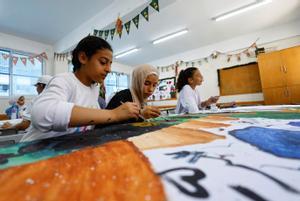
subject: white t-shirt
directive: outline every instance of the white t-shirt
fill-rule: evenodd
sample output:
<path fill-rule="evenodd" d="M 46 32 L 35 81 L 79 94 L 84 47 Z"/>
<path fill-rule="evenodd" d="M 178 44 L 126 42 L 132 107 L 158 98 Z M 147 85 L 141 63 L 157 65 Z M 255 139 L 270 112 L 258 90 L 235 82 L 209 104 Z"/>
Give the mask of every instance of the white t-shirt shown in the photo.
<path fill-rule="evenodd" d="M 34 97 L 31 101 L 27 106 L 25 111 L 23 113 L 22 119 L 23 117 L 23 119 L 31 121 L 31 112 L 32 106 L 34 102 L 37 98 L 38 97 Z"/>
<path fill-rule="evenodd" d="M 90 108 L 100 108 L 98 103 L 99 89 L 99 85 L 94 84 L 89 87 L 80 82 L 72 72 L 60 74 L 54 77 L 46 87 L 42 93 L 37 98 L 32 106 L 31 113 L 31 126 L 28 132 L 24 136 L 21 141 L 30 141 L 40 139 L 49 138 L 76 132 L 80 132 L 93 129 L 95 126 L 86 126 L 69 128 L 68 125 L 70 120 L 72 109 L 75 105 Z"/>
<path fill-rule="evenodd" d="M 195 89 L 192 89 L 190 85 L 185 85 L 180 92 L 179 97 L 176 108 L 175 112 L 178 114 L 185 113 L 198 113 L 201 108 L 201 102 L 200 95 L 200 91 L 198 86 L 197 85 Z"/>

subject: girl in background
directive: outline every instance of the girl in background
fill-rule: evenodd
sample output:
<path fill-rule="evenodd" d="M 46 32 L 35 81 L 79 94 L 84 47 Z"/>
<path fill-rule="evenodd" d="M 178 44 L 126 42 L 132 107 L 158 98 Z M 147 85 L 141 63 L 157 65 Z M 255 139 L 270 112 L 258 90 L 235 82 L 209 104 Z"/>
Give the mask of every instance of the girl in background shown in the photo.
<path fill-rule="evenodd" d="M 194 67 L 190 67 L 186 69 L 181 71 L 178 78 L 177 82 L 176 87 L 179 93 L 180 93 L 175 112 L 178 114 L 183 113 L 196 113 L 203 108 L 206 108 L 212 104 L 214 104 L 218 101 L 219 97 L 220 96 L 215 96 L 211 97 L 207 100 L 202 102 L 200 96 L 199 86 L 202 84 L 203 80 L 202 74 L 200 72 L 198 68 Z"/>
<path fill-rule="evenodd" d="M 112 98 L 108 104 L 107 109 L 113 109 L 127 102 L 133 102 L 137 104 L 139 108 L 141 108 L 140 112 L 139 119 L 130 119 L 129 122 L 139 121 L 143 121 L 145 119 L 154 118 L 160 116 L 160 111 L 157 107 L 153 106 L 147 106 L 147 100 L 153 93 L 156 88 L 157 84 L 158 84 L 159 74 L 158 70 L 154 67 L 149 65 L 144 64 L 134 69 L 132 76 L 131 86 L 130 89 L 126 89 L 116 93 Z"/>
<path fill-rule="evenodd" d="M 6 115 L 10 118 L 8 119 L 17 119 L 22 118 L 23 114 L 26 109 L 25 98 L 24 96 L 20 96 L 17 100 L 14 98 L 9 101 L 9 103 L 11 106 L 5 110 Z"/>

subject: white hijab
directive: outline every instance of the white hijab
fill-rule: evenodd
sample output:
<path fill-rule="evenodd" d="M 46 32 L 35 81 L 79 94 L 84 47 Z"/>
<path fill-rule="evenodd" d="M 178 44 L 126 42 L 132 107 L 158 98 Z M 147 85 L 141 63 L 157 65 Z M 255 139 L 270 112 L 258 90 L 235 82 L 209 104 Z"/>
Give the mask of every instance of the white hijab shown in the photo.
<path fill-rule="evenodd" d="M 144 83 L 148 75 L 157 75 L 155 76 L 159 77 L 159 71 L 154 67 L 150 65 L 144 64 L 140 66 L 139 66 L 133 70 L 131 84 L 130 92 L 131 92 L 133 99 L 134 102 L 140 104 L 138 105 L 142 108 L 145 104 L 145 100 L 143 96 L 143 89 Z"/>

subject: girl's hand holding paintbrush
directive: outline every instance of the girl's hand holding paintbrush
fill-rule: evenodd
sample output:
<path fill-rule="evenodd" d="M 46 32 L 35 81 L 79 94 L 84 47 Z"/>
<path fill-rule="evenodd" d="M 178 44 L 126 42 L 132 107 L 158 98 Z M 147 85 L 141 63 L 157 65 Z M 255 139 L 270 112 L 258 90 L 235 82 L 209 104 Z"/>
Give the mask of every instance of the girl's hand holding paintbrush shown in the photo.
<path fill-rule="evenodd" d="M 121 105 L 113 110 L 115 110 L 116 117 L 119 121 L 126 120 L 130 118 L 134 118 L 138 119 L 140 114 L 139 113 L 140 109 L 138 105 L 136 103 L 128 102 L 125 103 L 121 102 Z"/>
<path fill-rule="evenodd" d="M 159 116 L 160 116 L 161 113 L 160 112 L 159 108 L 154 106 L 146 106 L 142 109 L 141 110 L 141 115 L 146 119 L 155 118 Z"/>

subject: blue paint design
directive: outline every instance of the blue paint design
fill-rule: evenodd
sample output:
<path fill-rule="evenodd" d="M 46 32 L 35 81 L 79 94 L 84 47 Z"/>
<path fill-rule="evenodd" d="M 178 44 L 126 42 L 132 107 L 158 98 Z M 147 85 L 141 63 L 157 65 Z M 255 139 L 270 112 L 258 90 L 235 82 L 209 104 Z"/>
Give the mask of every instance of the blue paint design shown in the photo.
<path fill-rule="evenodd" d="M 289 125 L 297 127 L 300 127 L 300 122 L 290 122 Z"/>
<path fill-rule="evenodd" d="M 300 159 L 300 131 L 292 131 L 280 129 L 276 129 L 256 127 L 247 127 L 249 128 L 234 130 L 229 132 L 229 134 L 241 140 L 257 147 L 262 150 L 280 157 L 291 158 L 295 158 Z"/>

